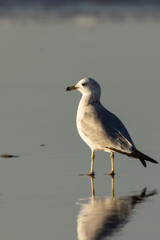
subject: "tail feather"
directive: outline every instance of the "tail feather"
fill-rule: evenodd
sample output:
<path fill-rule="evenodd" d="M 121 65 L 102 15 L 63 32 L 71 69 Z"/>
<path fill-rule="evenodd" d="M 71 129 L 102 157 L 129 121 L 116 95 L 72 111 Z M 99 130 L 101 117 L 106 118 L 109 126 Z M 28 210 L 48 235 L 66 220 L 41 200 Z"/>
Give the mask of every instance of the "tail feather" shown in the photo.
<path fill-rule="evenodd" d="M 145 161 L 148 161 L 153 163 L 158 164 L 158 162 L 146 155 L 141 152 L 135 148 L 133 148 L 133 150 L 131 154 L 129 154 L 130 157 L 137 158 L 140 160 L 144 167 L 147 167 L 147 165 Z"/>

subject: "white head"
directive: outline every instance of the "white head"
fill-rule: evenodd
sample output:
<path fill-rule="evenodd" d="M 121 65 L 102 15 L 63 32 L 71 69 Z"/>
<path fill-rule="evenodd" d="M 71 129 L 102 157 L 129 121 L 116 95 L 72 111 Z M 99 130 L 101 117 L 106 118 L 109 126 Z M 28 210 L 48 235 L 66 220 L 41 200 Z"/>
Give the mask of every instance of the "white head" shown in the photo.
<path fill-rule="evenodd" d="M 74 86 L 68 87 L 67 86 L 66 91 L 77 90 L 81 92 L 84 97 L 88 97 L 90 101 L 98 101 L 100 100 L 101 90 L 100 86 L 94 79 L 90 78 L 85 78 L 81 80 Z"/>

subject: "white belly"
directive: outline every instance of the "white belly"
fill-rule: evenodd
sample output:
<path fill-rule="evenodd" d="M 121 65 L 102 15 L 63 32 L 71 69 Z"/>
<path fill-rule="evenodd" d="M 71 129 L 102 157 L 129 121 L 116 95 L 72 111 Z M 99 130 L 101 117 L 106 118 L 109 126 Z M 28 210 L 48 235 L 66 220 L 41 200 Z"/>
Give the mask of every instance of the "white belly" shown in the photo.
<path fill-rule="evenodd" d="M 90 140 L 87 136 L 82 129 L 81 124 L 81 122 L 78 118 L 77 120 L 77 129 L 80 136 L 86 144 L 90 147 L 92 151 L 102 151 L 102 150 L 106 152 L 111 152 L 110 150 L 104 147 L 104 148 L 98 144 L 94 144 L 93 141 Z"/>

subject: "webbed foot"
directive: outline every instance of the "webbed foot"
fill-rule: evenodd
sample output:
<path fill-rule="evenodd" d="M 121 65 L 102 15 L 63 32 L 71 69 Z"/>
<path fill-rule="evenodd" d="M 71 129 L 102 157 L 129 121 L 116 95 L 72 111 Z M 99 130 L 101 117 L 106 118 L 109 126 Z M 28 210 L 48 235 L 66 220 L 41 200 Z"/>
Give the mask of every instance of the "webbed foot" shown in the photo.
<path fill-rule="evenodd" d="M 113 169 L 108 175 L 112 176 L 113 178 L 115 174 L 114 170 Z"/>
<path fill-rule="evenodd" d="M 95 176 L 95 172 L 93 171 L 92 173 L 91 171 L 88 175 L 88 176 L 93 177 Z"/>

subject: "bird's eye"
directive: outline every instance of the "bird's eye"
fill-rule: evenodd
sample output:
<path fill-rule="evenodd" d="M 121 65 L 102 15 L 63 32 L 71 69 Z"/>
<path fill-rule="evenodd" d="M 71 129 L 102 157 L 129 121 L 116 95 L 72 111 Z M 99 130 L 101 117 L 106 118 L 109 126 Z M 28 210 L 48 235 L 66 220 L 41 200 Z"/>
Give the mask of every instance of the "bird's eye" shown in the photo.
<path fill-rule="evenodd" d="M 83 86 L 86 86 L 88 84 L 86 83 L 82 83 Z"/>

